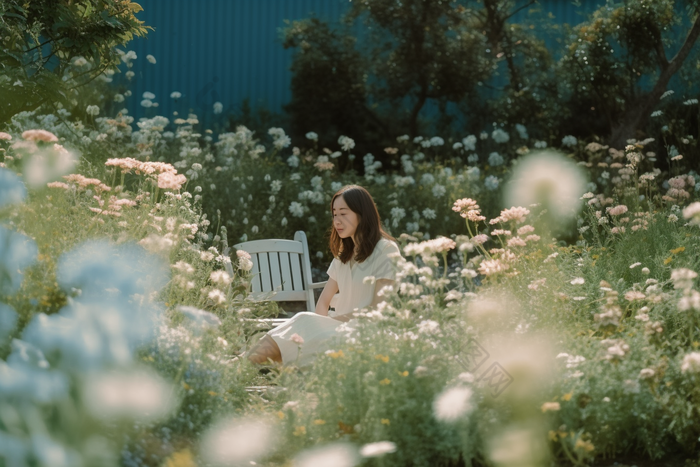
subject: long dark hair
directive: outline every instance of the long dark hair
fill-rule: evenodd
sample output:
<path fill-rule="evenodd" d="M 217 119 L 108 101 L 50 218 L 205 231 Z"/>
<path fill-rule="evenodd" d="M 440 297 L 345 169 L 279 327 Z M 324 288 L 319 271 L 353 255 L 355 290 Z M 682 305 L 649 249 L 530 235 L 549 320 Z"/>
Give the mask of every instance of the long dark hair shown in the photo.
<path fill-rule="evenodd" d="M 383 230 L 379 214 L 372 197 L 366 189 L 357 185 L 347 185 L 336 192 L 331 201 L 331 215 L 333 211 L 334 201 L 341 195 L 347 205 L 358 217 L 359 222 L 354 235 L 358 242 L 358 250 L 354 260 L 362 262 L 372 254 L 376 245 L 382 237 L 397 242 L 394 238 Z M 329 245 L 333 256 L 339 258 L 344 264 L 352 259 L 355 248 L 355 243 L 351 237 L 341 238 L 332 224 L 330 231 L 330 238 Z"/>

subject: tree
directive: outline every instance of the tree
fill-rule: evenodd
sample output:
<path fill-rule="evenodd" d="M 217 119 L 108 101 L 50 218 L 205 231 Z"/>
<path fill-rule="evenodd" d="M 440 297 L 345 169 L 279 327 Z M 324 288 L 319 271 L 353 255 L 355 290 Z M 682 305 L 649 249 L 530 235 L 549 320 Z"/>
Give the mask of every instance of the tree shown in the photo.
<path fill-rule="evenodd" d="M 143 9 L 136 3 L 125 0 L 0 0 L 0 36 L 2 43 L 0 50 L 0 123 L 19 112 L 33 109 L 44 103 L 59 101 L 67 102 L 71 97 L 70 92 L 90 82 L 109 70 L 114 71 L 120 62 L 121 55 L 115 47 L 126 44 L 136 36 L 145 36 L 149 28 L 143 25 L 134 15 Z M 83 57 L 88 64 L 83 72 L 76 74 L 67 74 L 68 67 L 76 57 Z"/>
<path fill-rule="evenodd" d="M 363 0 L 352 3 L 343 20 L 343 27 L 334 29 L 318 19 L 296 22 L 285 29 L 285 47 L 299 48 L 293 62 L 292 103 L 287 109 L 293 121 L 312 130 L 311 123 L 336 121 L 334 113 L 339 106 L 343 115 L 353 120 L 364 120 L 386 144 L 392 143 L 389 138 L 406 131 L 414 137 L 427 128 L 420 128 L 428 101 L 436 102 L 441 117 L 445 117 L 449 103 L 477 102 L 482 85 L 490 80 L 501 62 L 507 63 L 509 80 L 499 91 L 518 93 L 525 91 L 531 80 L 531 72 L 543 68 L 530 66 L 532 57 L 540 57 L 547 52 L 535 38 L 523 28 L 512 28 L 509 22 L 514 14 L 533 5 L 535 1 L 495 0 L 401 0 Z M 354 36 L 350 31 L 363 30 L 362 35 Z"/>
<path fill-rule="evenodd" d="M 596 133 L 609 136 L 611 145 L 619 148 L 625 146 L 627 140 L 636 136 L 636 132 L 644 128 L 654 108 L 659 102 L 671 79 L 680 69 L 700 35 L 700 15 L 695 1 L 679 6 L 672 0 L 657 0 L 652 2 L 641 0 L 629 0 L 622 2 L 610 2 L 596 11 L 591 18 L 574 29 L 575 36 L 561 65 L 566 78 L 571 105 L 582 111 L 576 113 L 577 124 L 585 123 L 584 133 Z M 683 16 L 678 14 L 678 9 L 685 8 L 692 24 L 679 45 L 673 40 L 672 32 L 679 27 Z M 675 55 L 669 60 L 667 49 L 678 47 Z"/>

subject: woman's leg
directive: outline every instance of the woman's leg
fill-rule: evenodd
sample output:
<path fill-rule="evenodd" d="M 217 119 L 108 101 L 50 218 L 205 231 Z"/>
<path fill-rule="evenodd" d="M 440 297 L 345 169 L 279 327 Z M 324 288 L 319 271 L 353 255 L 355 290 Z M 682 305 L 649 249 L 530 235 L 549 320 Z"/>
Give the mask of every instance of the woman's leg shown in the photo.
<path fill-rule="evenodd" d="M 268 362 L 268 359 L 278 363 L 282 363 L 282 358 L 280 349 L 276 342 L 267 334 L 265 334 L 252 349 L 248 352 L 246 356 L 252 363 L 259 364 L 263 364 Z"/>

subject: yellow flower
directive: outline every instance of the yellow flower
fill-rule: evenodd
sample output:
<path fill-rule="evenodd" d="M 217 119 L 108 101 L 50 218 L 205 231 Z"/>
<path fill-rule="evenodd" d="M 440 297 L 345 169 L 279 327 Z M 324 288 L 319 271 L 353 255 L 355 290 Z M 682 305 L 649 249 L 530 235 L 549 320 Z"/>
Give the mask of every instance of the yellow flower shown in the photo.
<path fill-rule="evenodd" d="M 401 376 L 405 377 L 409 375 L 409 372 L 408 371 L 404 371 L 402 372 L 398 372 Z"/>
<path fill-rule="evenodd" d="M 182 383 L 182 384 L 185 390 L 188 390 L 192 388 L 185 382 Z"/>
<path fill-rule="evenodd" d="M 579 438 L 576 442 L 574 448 L 575 449 L 582 449 L 587 452 L 592 452 L 595 448 L 593 444 L 589 441 L 583 441 L 583 440 Z"/>
<path fill-rule="evenodd" d="M 389 362 L 390 357 L 387 355 L 385 355 L 379 354 L 375 356 L 375 359 L 383 361 L 385 363 Z"/>
<path fill-rule="evenodd" d="M 208 391 L 208 394 L 212 396 L 217 396 L 218 394 L 216 392 L 212 391 Z"/>
<path fill-rule="evenodd" d="M 552 441 L 556 442 L 558 439 L 557 434 L 555 431 L 551 430 L 548 433 L 549 440 Z"/>
<path fill-rule="evenodd" d="M 297 426 L 294 431 L 293 434 L 295 436 L 301 436 L 306 434 L 306 430 L 305 426 Z"/>
<path fill-rule="evenodd" d="M 673 257 L 671 256 L 667 258 L 664 261 L 664 265 L 666 265 L 670 263 L 673 259 Z"/>
<path fill-rule="evenodd" d="M 164 463 L 163 467 L 196 467 L 192 454 L 189 449 L 184 449 L 184 450 L 173 453 Z"/>
<path fill-rule="evenodd" d="M 279 411 L 278 410 L 277 415 L 279 418 L 281 420 L 285 418 L 285 414 L 281 411 Z"/>
<path fill-rule="evenodd" d="M 325 420 L 319 419 L 317 419 L 313 421 L 314 425 L 324 425 L 326 424 Z"/>
<path fill-rule="evenodd" d="M 344 357 L 344 354 L 342 350 L 338 350 L 340 351 L 328 353 L 332 358 L 336 359 L 340 357 Z"/>
<path fill-rule="evenodd" d="M 391 382 L 392 381 L 387 378 L 386 378 L 380 381 L 381 386 L 382 385 L 387 385 L 391 383 Z"/>
<path fill-rule="evenodd" d="M 381 424 L 388 425 L 390 425 L 390 420 L 388 419 L 383 419 L 385 418 L 381 419 Z"/>
<path fill-rule="evenodd" d="M 681 247 L 674 249 L 670 250 L 670 253 L 675 254 L 673 255 L 678 254 L 684 251 L 685 251 L 685 247 Z"/>
<path fill-rule="evenodd" d="M 573 392 L 568 392 L 570 393 L 567 393 L 562 396 L 562 400 L 566 401 L 570 401 L 573 395 Z"/>

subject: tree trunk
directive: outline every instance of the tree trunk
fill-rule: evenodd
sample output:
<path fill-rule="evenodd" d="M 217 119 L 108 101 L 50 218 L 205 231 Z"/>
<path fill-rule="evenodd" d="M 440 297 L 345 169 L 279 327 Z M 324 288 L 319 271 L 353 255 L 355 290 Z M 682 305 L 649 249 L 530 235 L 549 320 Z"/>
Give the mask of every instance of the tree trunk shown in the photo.
<path fill-rule="evenodd" d="M 682 46 L 674 58 L 662 70 L 657 82 L 651 92 L 633 104 L 625 114 L 622 120 L 612 130 L 612 134 L 610 140 L 610 146 L 618 148 L 624 148 L 627 140 L 633 138 L 637 129 L 645 125 L 650 116 L 652 109 L 657 105 L 669 82 L 673 76 L 680 68 L 692 49 L 700 34 L 700 15 L 698 15 Z"/>

